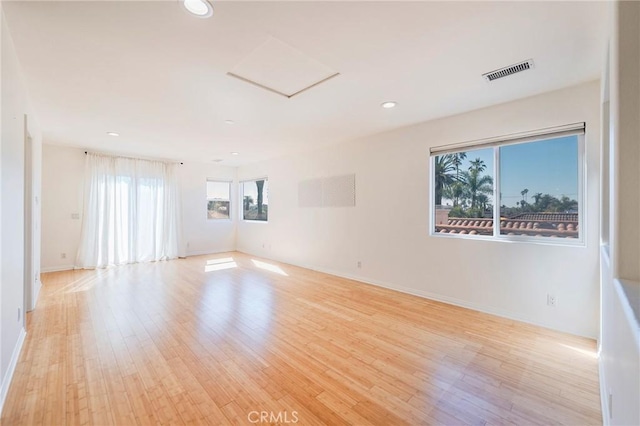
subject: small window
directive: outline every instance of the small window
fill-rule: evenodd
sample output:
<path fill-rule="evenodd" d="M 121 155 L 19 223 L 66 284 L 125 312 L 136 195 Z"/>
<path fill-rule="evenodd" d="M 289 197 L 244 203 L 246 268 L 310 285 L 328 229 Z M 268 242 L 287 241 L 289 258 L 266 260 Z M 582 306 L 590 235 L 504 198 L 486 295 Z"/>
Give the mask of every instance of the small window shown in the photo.
<path fill-rule="evenodd" d="M 530 133 L 520 137 L 513 137 L 507 140 L 494 139 L 470 144 L 466 147 L 459 145 L 449 151 L 446 147 L 432 149 L 432 186 L 433 190 L 432 207 L 432 234 L 452 236 L 470 236 L 500 239 L 534 241 L 553 239 L 559 243 L 574 244 L 582 242 L 583 211 L 582 198 L 584 135 L 584 122 L 537 135 Z"/>
<path fill-rule="evenodd" d="M 209 180 L 207 182 L 207 219 L 230 219 L 230 182 L 226 182 Z"/>
<path fill-rule="evenodd" d="M 252 221 L 268 221 L 268 178 L 254 180 L 241 182 L 242 193 L 243 215 L 243 220 Z"/>

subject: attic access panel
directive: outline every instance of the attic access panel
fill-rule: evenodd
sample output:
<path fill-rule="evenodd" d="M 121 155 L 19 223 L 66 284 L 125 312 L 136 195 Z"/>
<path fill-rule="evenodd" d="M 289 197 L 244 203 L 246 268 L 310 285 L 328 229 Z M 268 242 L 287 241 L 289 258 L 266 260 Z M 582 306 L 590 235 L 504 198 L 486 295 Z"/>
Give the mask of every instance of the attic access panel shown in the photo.
<path fill-rule="evenodd" d="M 238 79 L 278 94 L 285 97 L 290 98 L 329 80 L 339 75 L 336 71 L 274 37 L 270 37 L 267 41 L 257 48 L 247 56 L 227 74 Z"/>

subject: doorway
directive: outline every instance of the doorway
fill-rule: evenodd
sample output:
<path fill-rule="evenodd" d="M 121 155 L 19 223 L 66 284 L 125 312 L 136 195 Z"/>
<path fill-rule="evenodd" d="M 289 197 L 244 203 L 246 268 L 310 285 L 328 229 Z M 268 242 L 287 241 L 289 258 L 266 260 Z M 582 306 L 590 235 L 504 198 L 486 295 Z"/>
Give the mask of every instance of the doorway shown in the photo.
<path fill-rule="evenodd" d="M 38 198 L 34 196 L 35 173 L 34 160 L 34 146 L 33 139 L 28 129 L 28 119 L 26 115 L 24 117 L 24 295 L 23 318 L 26 329 L 26 312 L 31 311 L 35 308 L 35 304 L 39 288 L 39 273 L 37 265 L 35 261 L 35 251 L 36 245 L 34 239 L 38 237 L 38 227 L 36 211 L 38 206 Z"/>

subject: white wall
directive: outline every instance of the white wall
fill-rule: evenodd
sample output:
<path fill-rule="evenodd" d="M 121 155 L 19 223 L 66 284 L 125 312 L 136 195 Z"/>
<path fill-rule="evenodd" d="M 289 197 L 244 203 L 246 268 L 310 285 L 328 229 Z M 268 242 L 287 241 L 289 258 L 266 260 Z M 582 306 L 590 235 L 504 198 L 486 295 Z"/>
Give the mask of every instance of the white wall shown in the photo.
<path fill-rule="evenodd" d="M 600 383 L 604 424 L 619 425 L 640 425 L 640 409 L 638 405 L 640 398 L 640 322 L 634 313 L 624 289 L 624 284 L 620 280 L 611 278 L 612 273 L 608 256 L 603 251 L 602 262 L 603 271 L 602 284 L 602 311 L 603 317 L 600 344 Z M 627 282 L 626 286 L 639 286 L 638 282 Z"/>
<path fill-rule="evenodd" d="M 613 229 L 618 231 L 613 244 L 612 259 L 616 276 L 631 281 L 640 282 L 640 166 L 640 65 L 640 5 L 636 2 L 619 2 L 616 12 L 615 31 L 613 38 L 611 80 L 611 126 L 613 133 L 612 155 L 615 162 L 613 195 L 616 208 L 614 215 Z"/>
<path fill-rule="evenodd" d="M 41 260 L 43 272 L 72 269 L 74 265 L 80 239 L 84 184 L 83 182 L 85 157 L 84 150 L 73 148 L 44 144 L 42 151 L 42 239 Z M 74 213 L 78 215 L 78 219 L 73 218 Z"/>
<path fill-rule="evenodd" d="M 607 222 L 603 222 L 603 231 L 601 294 L 600 378 L 603 418 L 605 424 L 620 425 L 640 425 L 640 312 L 640 92 L 640 2 L 613 2 L 610 7 L 610 20 L 609 60 L 605 72 L 602 103 L 605 111 L 609 107 L 609 114 L 603 114 L 603 119 L 609 121 L 602 127 L 611 131 L 603 139 L 607 145 L 602 148 L 610 153 L 608 173 L 602 175 L 603 194 L 609 197 L 603 200 L 603 209 L 608 209 Z"/>
<path fill-rule="evenodd" d="M 30 134 L 31 140 L 31 159 L 30 178 L 25 184 L 30 185 L 31 191 L 31 231 L 29 237 L 31 241 L 31 276 L 25 275 L 25 280 L 27 284 L 25 295 L 25 309 L 28 311 L 35 309 L 41 287 L 40 275 L 41 261 L 41 213 L 42 193 L 41 189 L 42 177 L 42 139 L 40 134 L 34 139 L 34 135 Z M 28 130 L 31 133 L 31 124 Z"/>
<path fill-rule="evenodd" d="M 5 50 L 4 44 L 6 39 L 3 36 L 5 24 L 3 12 L 0 4 L 0 154 L 1 154 L 3 136 L 2 131 L 4 119 L 4 102 L 1 100 L 4 99 L 4 94 L 3 87 L 5 76 L 3 69 Z M 0 415 L 1 415 L 6 395 L 5 386 L 8 391 L 8 385 L 4 384 L 5 373 L 2 369 L 4 341 L 2 331 L 4 320 L 2 305 L 1 301 L 2 299 L 3 286 L 2 273 L 2 261 L 0 260 Z M 3 203 L 2 196 L 2 173 L 3 169 L 0 155 L 0 258 L 2 259 L 2 240 L 3 235 L 2 228 L 2 207 Z"/>
<path fill-rule="evenodd" d="M 25 314 L 24 237 L 24 216 L 33 212 L 25 213 L 24 199 L 25 177 L 25 140 L 27 131 L 33 139 L 33 153 L 36 157 L 40 151 L 41 135 L 36 116 L 31 108 L 18 61 L 3 13 L 0 10 L 1 56 L 1 119 L 0 170 L 0 234 L 1 238 L 0 253 L 0 412 L 4 402 L 25 334 L 24 325 Z M 39 176 L 39 162 L 36 158 L 33 164 L 35 176 Z M 39 185 L 33 184 L 32 196 L 39 196 Z M 39 239 L 39 231 L 31 228 L 31 233 L 35 239 Z M 32 259 L 34 270 L 39 270 L 36 255 Z M 27 116 L 28 127 L 25 126 L 25 116 Z"/>
<path fill-rule="evenodd" d="M 470 307 L 576 334 L 595 338 L 598 334 L 599 302 L 598 286 L 599 276 L 599 157 L 600 153 L 599 88 L 598 81 L 583 85 L 425 123 L 307 154 L 286 157 L 239 168 L 239 180 L 260 176 L 269 176 L 269 224 L 239 222 L 237 244 L 241 251 L 330 272 L 420 295 Z M 522 243 L 437 238 L 429 236 L 429 147 L 572 123 L 587 122 L 586 247 L 568 247 Z M 297 194 L 299 180 L 348 173 L 356 173 L 357 203 L 356 208 L 297 208 Z M 556 308 L 546 306 L 546 293 L 554 293 L 558 301 Z M 362 261 L 362 269 L 357 268 L 357 261 Z"/>
<path fill-rule="evenodd" d="M 42 211 L 42 272 L 73 269 L 80 239 L 82 217 L 84 182 L 84 149 L 44 144 L 43 148 L 42 171 L 43 180 Z M 235 181 L 237 169 L 214 164 L 196 163 L 186 163 L 178 167 L 182 205 L 182 226 L 180 255 L 195 255 L 235 250 L 235 231 L 236 221 L 207 220 L 206 183 L 207 178 Z M 80 219 L 73 219 L 72 214 L 78 214 Z M 66 259 L 62 259 L 62 253 L 66 253 Z"/>
<path fill-rule="evenodd" d="M 236 199 L 235 193 L 236 189 L 236 168 L 203 163 L 185 163 L 179 167 L 179 174 L 181 186 L 182 212 L 182 233 L 183 251 L 187 256 L 194 255 L 216 253 L 235 250 L 235 246 L 237 215 L 237 203 L 231 203 L 231 220 L 207 220 L 206 181 L 210 179 L 235 182 L 231 185 L 232 191 L 232 200 Z"/>

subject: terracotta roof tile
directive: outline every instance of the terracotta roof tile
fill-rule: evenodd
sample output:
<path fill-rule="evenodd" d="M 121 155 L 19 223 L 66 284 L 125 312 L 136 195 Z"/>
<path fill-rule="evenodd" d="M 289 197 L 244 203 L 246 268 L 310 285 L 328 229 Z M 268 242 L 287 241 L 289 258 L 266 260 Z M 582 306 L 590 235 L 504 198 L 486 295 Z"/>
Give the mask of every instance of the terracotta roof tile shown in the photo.
<path fill-rule="evenodd" d="M 578 229 L 577 214 L 563 213 L 524 213 L 512 218 L 502 218 L 500 222 L 501 234 L 505 235 L 520 235 L 540 237 L 565 238 L 578 238 Z M 454 218 L 449 218 L 446 225 L 442 224 L 436 225 L 436 232 L 453 234 L 486 235 L 493 235 L 493 220 L 485 218 L 474 219 Z"/>

